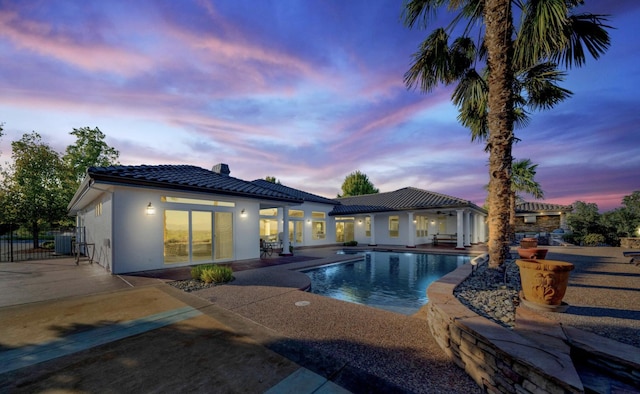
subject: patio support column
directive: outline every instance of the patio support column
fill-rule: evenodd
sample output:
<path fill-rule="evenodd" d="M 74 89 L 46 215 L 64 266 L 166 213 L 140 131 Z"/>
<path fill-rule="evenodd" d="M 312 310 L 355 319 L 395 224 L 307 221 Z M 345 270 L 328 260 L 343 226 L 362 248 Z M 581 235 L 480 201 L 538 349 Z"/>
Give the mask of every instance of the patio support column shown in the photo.
<path fill-rule="evenodd" d="M 370 241 L 368 246 L 377 246 L 375 238 L 375 222 L 374 220 L 375 216 L 376 215 L 372 214 L 370 216 Z"/>
<path fill-rule="evenodd" d="M 473 217 L 473 226 L 474 230 L 473 233 L 472 244 L 477 244 L 481 242 L 480 237 L 480 225 L 482 218 L 482 216 L 474 212 Z"/>
<path fill-rule="evenodd" d="M 414 213 L 412 212 L 408 212 L 408 235 L 407 240 L 408 242 L 406 246 L 408 248 L 415 248 L 415 228 L 416 226 L 414 220 Z"/>
<path fill-rule="evenodd" d="M 293 254 L 290 251 L 289 230 L 289 226 L 288 207 L 284 205 L 283 210 L 283 223 L 282 242 L 283 246 L 280 255 L 283 256 L 289 256 Z"/>
<path fill-rule="evenodd" d="M 456 239 L 457 237 L 456 245 L 456 249 L 464 249 L 464 230 L 463 225 L 464 219 L 463 215 L 464 211 L 462 210 L 456 210 L 457 214 L 457 230 Z"/>
<path fill-rule="evenodd" d="M 471 225 L 470 221 L 471 219 L 469 210 L 465 210 L 464 213 L 464 246 L 467 247 L 467 246 L 471 246 Z"/>
<path fill-rule="evenodd" d="M 560 212 L 560 228 L 564 230 L 566 230 L 568 229 L 567 222 L 567 216 L 565 212 Z"/>

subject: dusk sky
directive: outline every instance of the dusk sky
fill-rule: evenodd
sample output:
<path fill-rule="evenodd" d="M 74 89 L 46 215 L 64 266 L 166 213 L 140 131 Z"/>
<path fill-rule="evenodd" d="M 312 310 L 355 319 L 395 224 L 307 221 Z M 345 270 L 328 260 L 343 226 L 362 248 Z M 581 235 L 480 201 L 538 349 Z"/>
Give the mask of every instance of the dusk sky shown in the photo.
<path fill-rule="evenodd" d="M 0 140 L 0 162 L 4 165 L 11 155 L 11 142 L 34 130 L 59 153 L 74 141 L 72 128 L 99 127 L 109 145 L 120 151 L 120 164 L 188 164 L 209 168 L 218 163 L 229 163 L 231 175 L 248 181 L 274 175 L 282 184 L 331 198 L 337 194 L 346 175 L 360 169 L 383 192 L 411 186 L 467 199 L 482 206 L 486 196 L 488 156 L 482 144 L 471 142 L 469 131 L 456 122 L 457 111 L 450 102 L 451 87 L 440 87 L 428 94 L 406 88 L 402 79 L 420 42 L 431 30 L 408 29 L 401 22 L 402 0 L 300 0 L 102 1 L 0 0 L 0 122 L 4 122 L 5 134 Z M 570 70 L 563 86 L 575 94 L 552 110 L 534 113 L 528 127 L 516 131 L 515 159 L 529 158 L 538 165 L 538 179 L 549 203 L 570 204 L 577 200 L 598 204 L 602 212 L 621 206 L 622 197 L 640 189 L 640 29 L 640 0 L 589 0 L 579 11 L 609 14 L 611 49 L 597 61 L 589 57 L 584 67 Z"/>

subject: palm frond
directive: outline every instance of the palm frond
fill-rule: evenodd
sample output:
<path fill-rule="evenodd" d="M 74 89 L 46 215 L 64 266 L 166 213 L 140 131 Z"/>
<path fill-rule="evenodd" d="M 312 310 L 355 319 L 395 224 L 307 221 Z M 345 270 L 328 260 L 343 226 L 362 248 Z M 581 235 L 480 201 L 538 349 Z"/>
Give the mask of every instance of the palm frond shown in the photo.
<path fill-rule="evenodd" d="M 414 88 L 419 84 L 421 90 L 425 92 L 429 92 L 439 83 L 449 84 L 455 81 L 455 72 L 451 68 L 451 57 L 448 45 L 449 36 L 444 29 L 438 28 L 433 31 L 421 45 L 418 51 L 413 56 L 414 60 L 409 70 L 405 73 L 404 78 L 405 85 L 409 88 Z"/>
<path fill-rule="evenodd" d="M 527 68 L 543 59 L 548 59 L 564 47 L 567 39 L 566 35 L 567 15 L 568 11 L 564 0 L 529 0 L 522 9 L 523 17 L 514 45 L 514 60 L 515 69 L 522 69 Z"/>
<path fill-rule="evenodd" d="M 566 39 L 566 43 L 564 48 L 551 57 L 552 60 L 564 64 L 566 68 L 570 68 L 574 65 L 578 67 L 582 66 L 586 62 L 585 48 L 594 59 L 598 59 L 610 46 L 610 38 L 608 32 L 604 29 L 612 27 L 604 23 L 607 19 L 605 15 L 587 14 L 573 15 L 569 17 L 565 32 Z"/>
<path fill-rule="evenodd" d="M 407 27 L 412 28 L 417 24 L 421 28 L 426 28 L 429 22 L 433 18 L 435 18 L 437 9 L 441 7 L 447 0 L 410 0 L 405 2 L 402 8 L 401 18 Z"/>
<path fill-rule="evenodd" d="M 532 195 L 534 198 L 539 199 L 544 198 L 544 193 L 539 183 L 534 179 L 537 172 L 537 164 L 533 164 L 530 159 L 523 159 L 519 160 L 514 160 L 512 163 L 511 174 L 512 172 L 511 183 L 512 192 L 523 192 Z"/>
<path fill-rule="evenodd" d="M 557 69 L 556 63 L 546 62 L 535 65 L 517 75 L 523 89 L 527 91 L 527 98 L 526 105 L 533 110 L 550 109 L 560 102 L 570 97 L 573 93 L 567 89 L 560 87 L 556 82 L 564 81 L 566 73 Z"/>

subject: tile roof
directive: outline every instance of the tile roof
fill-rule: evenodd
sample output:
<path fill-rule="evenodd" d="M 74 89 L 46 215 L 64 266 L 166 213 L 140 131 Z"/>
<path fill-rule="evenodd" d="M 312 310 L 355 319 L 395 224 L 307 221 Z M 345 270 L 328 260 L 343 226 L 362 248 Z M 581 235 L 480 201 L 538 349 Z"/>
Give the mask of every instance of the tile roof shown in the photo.
<path fill-rule="evenodd" d="M 568 206 L 556 204 L 543 203 L 533 202 L 523 202 L 516 204 L 516 213 L 530 213 L 550 211 L 559 212 L 569 212 L 573 210 L 573 207 L 570 205 Z"/>
<path fill-rule="evenodd" d="M 380 193 L 340 198 L 336 199 L 341 205 L 336 206 L 330 215 L 339 215 L 400 210 L 429 209 L 440 209 L 470 207 L 482 210 L 470 201 L 442 194 L 411 187 L 407 187 L 392 192 Z"/>
<path fill-rule="evenodd" d="M 295 198 L 300 199 L 306 202 L 312 202 L 335 205 L 340 203 L 336 203 L 336 200 L 327 198 L 306 192 L 279 184 L 267 181 L 263 179 L 258 179 L 251 182 L 256 185 L 261 187 L 270 189 L 279 192 L 290 195 Z"/>
<path fill-rule="evenodd" d="M 302 203 L 301 199 L 286 193 L 271 189 L 262 187 L 256 184 L 195 166 L 187 165 L 141 165 L 137 166 L 125 166 L 91 167 L 87 170 L 89 176 L 94 180 L 103 182 L 138 186 L 157 187 L 179 190 L 221 194 L 257 198 L 263 198 L 281 201 Z"/>

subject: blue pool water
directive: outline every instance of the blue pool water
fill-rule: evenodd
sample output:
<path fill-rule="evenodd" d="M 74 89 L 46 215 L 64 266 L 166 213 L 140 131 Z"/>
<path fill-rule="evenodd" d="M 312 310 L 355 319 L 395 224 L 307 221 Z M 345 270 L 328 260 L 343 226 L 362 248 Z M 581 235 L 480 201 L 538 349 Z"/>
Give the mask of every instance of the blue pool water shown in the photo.
<path fill-rule="evenodd" d="M 365 252 L 360 260 L 320 267 L 303 272 L 311 278 L 311 292 L 321 295 L 341 300 L 362 304 L 403 314 L 410 315 L 418 311 L 427 301 L 426 289 L 433 282 L 461 265 L 469 262 L 469 256 L 446 255 L 413 253 L 372 252 Z"/>

